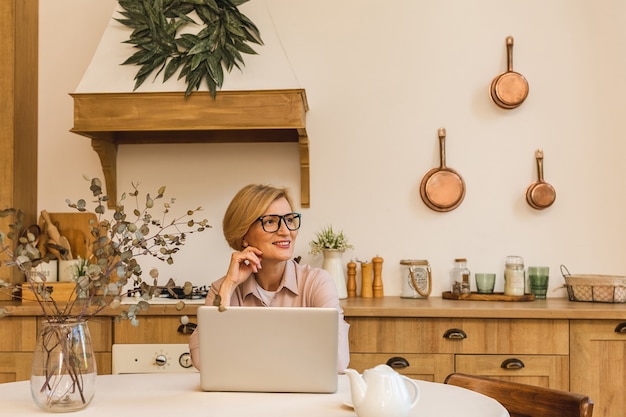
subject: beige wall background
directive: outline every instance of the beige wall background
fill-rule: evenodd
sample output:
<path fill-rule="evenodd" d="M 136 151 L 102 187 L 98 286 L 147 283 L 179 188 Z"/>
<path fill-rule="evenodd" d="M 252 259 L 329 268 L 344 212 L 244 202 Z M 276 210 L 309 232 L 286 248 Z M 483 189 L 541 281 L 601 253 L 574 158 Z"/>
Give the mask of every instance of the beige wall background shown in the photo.
<path fill-rule="evenodd" d="M 559 264 L 579 273 L 626 274 L 625 249 L 626 166 L 624 97 L 626 92 L 626 3 L 620 0 L 559 0 L 543 1 L 459 0 L 417 1 L 413 0 L 359 1 L 252 0 L 241 8 L 259 27 L 266 43 L 257 56 L 245 59 L 251 69 L 226 80 L 264 84 L 264 76 L 289 72 L 289 82 L 306 89 L 310 108 L 307 116 L 311 169 L 311 208 L 301 210 L 304 219 L 295 253 L 305 261 L 321 267 L 322 259 L 308 255 L 308 243 L 325 224 L 344 231 L 356 248 L 344 254 L 345 261 L 383 256 L 385 295 L 401 294 L 401 259 L 428 259 L 433 269 L 435 296 L 446 290 L 454 257 L 468 257 L 471 272 L 498 272 L 497 290 L 502 290 L 504 260 L 507 255 L 523 255 L 526 264 L 551 266 L 551 296 L 564 297 Z M 232 195 L 245 184 L 257 182 L 289 186 L 299 196 L 298 150 L 295 144 L 122 145 L 118 157 L 118 190 L 130 190 L 130 182 L 139 182 L 146 192 L 165 184 L 180 210 L 201 206 L 214 229 L 192 237 L 172 267 L 158 264 L 162 277 L 206 285 L 225 273 L 230 251 L 221 234 L 221 217 Z M 73 103 L 68 93 L 76 91 L 116 7 L 115 0 L 40 0 L 39 207 L 51 211 L 69 211 L 64 200 L 88 197 L 88 184 L 82 176 L 102 176 L 99 160 L 87 139 L 68 132 L 73 123 Z M 453 212 L 437 213 L 425 207 L 418 194 L 422 175 L 439 164 L 437 128 L 447 128 L 447 164 L 462 175 L 468 188 L 464 202 Z M 509 111 L 498 108 L 488 98 L 490 80 L 506 69 L 505 36 L 515 36 L 514 69 L 527 77 L 531 92 L 521 108 Z M 555 205 L 540 212 L 525 203 L 525 188 L 537 178 L 534 151 L 541 147 L 545 153 L 545 178 L 558 191 Z M 117 61 L 97 81 L 104 89 L 133 81 L 120 82 Z M 282 57 L 262 60 L 278 51 Z M 145 260 L 144 271 L 154 263 Z"/>

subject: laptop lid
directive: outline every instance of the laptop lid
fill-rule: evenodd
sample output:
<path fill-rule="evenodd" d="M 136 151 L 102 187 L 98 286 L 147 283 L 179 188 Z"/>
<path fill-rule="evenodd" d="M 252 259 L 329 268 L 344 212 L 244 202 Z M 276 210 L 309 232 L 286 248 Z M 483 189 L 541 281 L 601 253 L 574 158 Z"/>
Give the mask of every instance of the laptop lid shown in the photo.
<path fill-rule="evenodd" d="M 205 391 L 288 392 L 334 393 L 337 389 L 338 313 L 335 308 L 279 307 L 228 307 L 222 313 L 214 306 L 200 306 L 197 311 L 199 339 L 201 389 Z"/>

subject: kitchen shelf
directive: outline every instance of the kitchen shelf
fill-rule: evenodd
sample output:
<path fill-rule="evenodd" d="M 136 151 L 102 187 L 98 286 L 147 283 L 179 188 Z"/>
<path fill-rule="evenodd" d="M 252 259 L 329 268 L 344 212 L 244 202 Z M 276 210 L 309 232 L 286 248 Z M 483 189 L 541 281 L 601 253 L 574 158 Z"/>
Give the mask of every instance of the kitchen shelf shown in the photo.
<path fill-rule="evenodd" d="M 74 125 L 71 132 L 90 138 L 94 149 L 99 156 L 104 174 L 110 209 L 114 207 L 117 200 L 117 146 L 126 144 L 201 143 L 244 143 L 297 142 L 299 146 L 301 197 L 301 207 L 310 207 L 309 165 L 309 142 L 306 130 L 306 113 L 308 106 L 305 89 L 285 89 L 279 90 L 218 91 L 215 100 L 209 92 L 195 91 L 186 99 L 183 92 L 139 93 L 70 93 L 74 101 Z"/>

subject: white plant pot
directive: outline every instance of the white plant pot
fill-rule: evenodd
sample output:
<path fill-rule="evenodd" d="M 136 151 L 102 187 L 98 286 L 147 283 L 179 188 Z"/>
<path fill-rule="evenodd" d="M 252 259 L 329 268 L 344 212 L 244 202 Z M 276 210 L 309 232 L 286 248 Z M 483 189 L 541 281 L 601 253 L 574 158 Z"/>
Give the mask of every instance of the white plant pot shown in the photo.
<path fill-rule="evenodd" d="M 342 252 L 335 250 L 324 250 L 323 253 L 324 258 L 323 267 L 332 277 L 335 283 L 339 299 L 343 299 L 347 298 L 347 290 L 343 263 L 342 258 Z"/>
<path fill-rule="evenodd" d="M 77 268 L 81 261 L 80 259 L 71 259 L 67 260 L 59 260 L 59 264 L 58 279 L 59 282 L 75 282 L 76 278 Z"/>

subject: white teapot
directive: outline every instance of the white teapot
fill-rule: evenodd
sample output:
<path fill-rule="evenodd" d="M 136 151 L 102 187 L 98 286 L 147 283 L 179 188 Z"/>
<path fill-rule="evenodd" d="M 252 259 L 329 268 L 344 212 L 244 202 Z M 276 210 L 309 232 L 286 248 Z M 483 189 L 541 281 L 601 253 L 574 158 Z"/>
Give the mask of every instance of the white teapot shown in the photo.
<path fill-rule="evenodd" d="M 345 373 L 350 378 L 352 402 L 358 417 L 406 417 L 419 399 L 419 389 L 415 381 L 401 375 L 387 365 L 378 365 L 374 368 L 365 370 L 362 377 L 355 369 L 346 369 Z"/>

